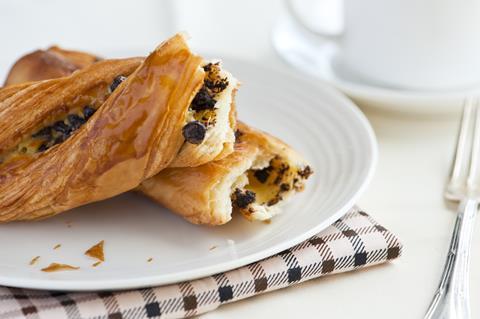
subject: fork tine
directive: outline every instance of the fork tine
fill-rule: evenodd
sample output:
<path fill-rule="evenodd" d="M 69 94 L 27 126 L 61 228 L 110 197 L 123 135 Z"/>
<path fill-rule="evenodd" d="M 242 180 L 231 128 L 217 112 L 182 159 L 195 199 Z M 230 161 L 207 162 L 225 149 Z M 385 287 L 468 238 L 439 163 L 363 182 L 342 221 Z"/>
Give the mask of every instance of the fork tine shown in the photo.
<path fill-rule="evenodd" d="M 480 142 L 480 120 L 479 101 L 477 97 L 473 105 L 474 109 L 474 129 L 472 145 L 469 172 L 467 180 L 467 186 L 469 192 L 475 192 L 477 187 L 476 186 L 478 166 L 479 166 Z"/>
<path fill-rule="evenodd" d="M 453 163 L 452 170 L 448 187 L 457 187 L 461 182 L 462 173 L 465 171 L 467 164 L 465 160 L 468 152 L 468 140 L 472 115 L 473 107 L 473 98 L 470 97 L 465 100 L 461 123 L 460 126 Z"/>

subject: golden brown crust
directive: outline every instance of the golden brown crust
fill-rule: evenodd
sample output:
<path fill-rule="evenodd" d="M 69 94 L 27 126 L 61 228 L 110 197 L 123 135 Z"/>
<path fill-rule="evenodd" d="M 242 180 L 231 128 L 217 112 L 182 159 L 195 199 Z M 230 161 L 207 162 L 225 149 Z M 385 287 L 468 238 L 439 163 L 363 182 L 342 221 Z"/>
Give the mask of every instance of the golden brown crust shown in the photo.
<path fill-rule="evenodd" d="M 283 154 L 287 157 L 294 159 L 300 159 L 299 155 L 287 144 L 278 138 L 270 134 L 260 130 L 252 127 L 240 121 L 237 123 L 237 128 L 241 136 L 241 142 L 256 145 L 265 152 L 272 153 L 277 153 L 279 152 Z"/>
<path fill-rule="evenodd" d="M 107 198 L 134 188 L 145 179 L 154 175 L 167 166 L 174 158 L 183 142 L 181 130 L 184 123 L 187 110 L 195 93 L 202 84 L 204 73 L 200 66 L 203 59 L 192 54 L 181 35 L 176 35 L 158 47 L 112 94 L 88 121 L 64 142 L 43 152 L 15 160 L 0 167 L 0 192 L 2 196 L 0 203 L 0 221 L 23 220 L 47 217 L 77 206 Z M 30 85 L 0 103 L 1 128 L 0 137 L 0 149 L 7 150 L 21 138 L 22 132 L 28 132 L 44 118 L 48 112 L 58 110 L 60 105 L 67 105 L 75 95 L 81 94 L 97 83 L 108 81 L 118 75 L 119 68 L 135 68 L 140 62 L 135 59 L 128 59 L 121 63 L 106 61 L 97 63 L 68 77 L 41 82 Z"/>
<path fill-rule="evenodd" d="M 76 70 L 84 68 L 99 60 L 94 55 L 78 51 L 64 50 L 58 47 L 54 46 L 46 50 L 37 50 L 22 57 L 14 63 L 5 81 L 5 86 L 32 81 L 44 80 L 67 76 Z"/>
<path fill-rule="evenodd" d="M 241 133 L 240 142 L 235 144 L 235 151 L 225 158 L 198 167 L 188 168 L 168 168 L 141 184 L 138 190 L 149 197 L 195 224 L 220 225 L 228 222 L 231 218 L 230 192 L 225 193 L 225 189 L 230 190 L 235 178 L 243 174 L 252 167 L 253 163 L 259 156 L 267 158 L 276 155 L 282 156 L 292 164 L 301 167 L 306 165 L 305 161 L 285 143 L 268 134 L 252 128 L 238 121 L 238 129 Z"/>
<path fill-rule="evenodd" d="M 212 203 L 215 195 L 214 191 L 219 182 L 232 171 L 242 167 L 245 162 L 252 162 L 259 149 L 254 145 L 245 143 L 240 143 L 235 146 L 235 151 L 225 158 L 196 167 L 178 168 L 167 168 L 160 173 L 145 181 L 137 188 L 138 191 L 183 217 L 194 224 L 220 225 L 230 221 L 230 215 L 222 212 L 215 212 Z"/>
<path fill-rule="evenodd" d="M 0 102 L 1 102 L 17 93 L 19 91 L 33 84 L 35 82 L 25 82 L 27 83 L 22 83 L 9 86 L 8 87 L 0 88 Z"/>
<path fill-rule="evenodd" d="M 60 57 L 64 59 L 68 62 L 74 65 L 77 69 L 81 69 L 101 60 L 98 56 L 83 51 L 67 50 L 61 48 L 57 46 L 53 46 L 49 48 L 48 47 L 47 52 L 53 53 Z"/>

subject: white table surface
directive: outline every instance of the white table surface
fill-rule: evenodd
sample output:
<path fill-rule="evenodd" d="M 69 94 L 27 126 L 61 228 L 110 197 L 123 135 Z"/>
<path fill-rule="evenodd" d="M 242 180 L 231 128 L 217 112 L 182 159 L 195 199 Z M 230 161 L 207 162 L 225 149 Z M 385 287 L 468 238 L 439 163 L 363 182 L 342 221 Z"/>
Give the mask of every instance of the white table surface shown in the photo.
<path fill-rule="evenodd" d="M 400 237 L 405 246 L 404 255 L 397 261 L 368 269 L 322 278 L 224 306 L 213 312 L 203 315 L 202 318 L 306 318 L 310 317 L 341 318 L 421 318 L 436 287 L 443 265 L 455 215 L 445 207 L 442 197 L 443 186 L 449 167 L 457 125 L 456 118 L 444 119 L 421 119 L 393 114 L 383 114 L 370 109 L 367 113 L 379 140 L 379 163 L 373 182 L 358 203 L 364 210 Z M 166 10 L 171 20 L 167 26 L 158 21 L 154 13 L 140 6 L 134 11 L 122 1 L 106 1 L 111 5 L 116 4 L 116 13 L 99 21 L 91 17 L 91 6 L 87 3 L 75 9 L 76 15 L 67 19 L 76 21 L 59 29 L 54 21 L 67 22 L 59 10 L 67 10 L 72 3 L 58 7 L 59 1 L 45 0 L 45 7 L 36 5 L 37 15 L 25 13 L 26 8 L 38 2 L 30 0 L 0 2 L 1 34 L 6 44 L 0 62 L 0 70 L 4 70 L 20 53 L 54 43 L 68 47 L 98 51 L 126 45 L 151 47 L 173 30 L 187 30 L 192 37 L 192 45 L 199 50 L 243 58 L 281 68 L 287 68 L 276 55 L 270 44 L 270 31 L 282 8 L 282 1 L 260 1 L 178 0 L 174 3 L 166 0 L 154 4 L 153 0 L 143 0 L 143 4 L 156 9 L 161 16 Z M 475 301 L 480 299 L 480 233 L 474 236 L 472 260 L 471 289 L 473 318 L 480 317 L 480 307 Z M 104 4 L 101 10 L 108 10 L 109 6 Z M 36 27 L 36 19 L 44 21 Z"/>

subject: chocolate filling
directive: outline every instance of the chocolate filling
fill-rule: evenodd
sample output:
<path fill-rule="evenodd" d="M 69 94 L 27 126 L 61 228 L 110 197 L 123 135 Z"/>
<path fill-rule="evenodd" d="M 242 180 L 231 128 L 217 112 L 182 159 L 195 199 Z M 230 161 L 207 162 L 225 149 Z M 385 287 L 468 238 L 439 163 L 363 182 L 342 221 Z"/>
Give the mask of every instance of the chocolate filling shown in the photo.
<path fill-rule="evenodd" d="M 97 110 L 95 109 L 94 108 L 87 105 L 83 109 L 83 114 L 84 118 L 88 120 L 95 112 Z"/>
<path fill-rule="evenodd" d="M 204 85 L 208 90 L 211 94 L 215 95 L 220 93 L 229 86 L 229 82 L 226 77 L 222 78 L 220 74 L 220 67 L 219 62 L 216 63 L 209 63 L 203 67 L 205 72 L 207 73 L 204 81 Z"/>
<path fill-rule="evenodd" d="M 214 66 L 218 66 L 220 64 L 218 63 L 214 63 L 216 64 L 210 63 L 207 64 L 202 67 L 204 70 L 204 71 L 208 73 L 212 71 L 212 69 Z"/>
<path fill-rule="evenodd" d="M 126 80 L 126 77 L 122 75 L 118 75 L 120 76 L 115 77 L 109 88 L 110 89 L 110 93 L 112 93 L 122 82 Z"/>
<path fill-rule="evenodd" d="M 235 132 L 235 142 L 239 142 L 244 133 L 240 130 L 238 128 Z"/>
<path fill-rule="evenodd" d="M 203 124 L 205 131 L 211 126 L 214 126 L 216 122 L 215 106 L 217 102 L 217 96 L 228 87 L 229 83 L 226 77 L 222 78 L 220 74 L 220 68 L 219 63 L 209 63 L 203 66 L 205 73 L 204 83 L 193 99 L 189 109 L 194 112 L 193 115 L 195 121 L 186 124 L 183 129 L 183 133 L 186 141 L 193 144 L 199 144 L 203 141 L 205 134 L 200 132 L 201 130 L 197 123 L 187 128 L 191 123 L 196 122 Z M 195 127 L 195 130 L 190 134 L 186 134 L 186 131 L 190 132 L 190 130 Z M 201 140 L 199 140 L 200 136 L 203 136 Z"/>
<path fill-rule="evenodd" d="M 313 174 L 313 172 L 310 166 L 307 165 L 306 167 L 301 170 L 298 171 L 298 175 L 305 179 L 307 179 L 309 176 Z"/>
<path fill-rule="evenodd" d="M 87 121 L 83 118 L 83 116 L 80 116 L 76 114 L 69 114 L 67 117 L 69 123 L 71 127 L 72 131 L 76 130 Z"/>
<path fill-rule="evenodd" d="M 255 202 L 256 198 L 256 194 L 254 192 L 247 190 L 240 190 L 237 187 L 232 195 L 232 203 L 234 207 L 237 207 L 243 209 L 247 208 L 251 203 Z"/>
<path fill-rule="evenodd" d="M 303 181 L 307 179 L 313 172 L 309 166 L 302 168 L 293 167 L 289 165 L 279 156 L 275 156 L 270 161 L 268 166 L 260 169 L 251 169 L 247 171 L 248 184 L 241 190 L 236 188 L 231 197 L 233 206 L 240 209 L 245 214 L 250 214 L 254 212 L 254 208 L 249 205 L 255 202 L 261 205 L 271 206 L 275 205 L 284 199 L 285 194 L 292 190 L 298 191 L 303 189 Z M 245 196 L 248 192 L 248 202 L 241 197 Z M 238 200 L 244 205 L 239 205 Z"/>
<path fill-rule="evenodd" d="M 44 127 L 35 133 L 31 135 L 34 139 L 42 141 L 36 152 L 41 152 L 45 151 L 53 146 L 61 143 L 67 139 L 77 130 L 81 127 L 96 110 L 89 106 L 85 106 L 82 110 L 82 115 L 74 114 L 68 114 L 64 120 L 56 121 L 53 125 Z M 84 117 L 86 113 L 88 117 Z"/>
<path fill-rule="evenodd" d="M 195 96 L 193 100 L 192 101 L 190 108 L 195 111 L 200 111 L 204 110 L 213 109 L 216 103 L 216 101 L 213 96 L 207 89 L 205 85 L 204 85 Z"/>
<path fill-rule="evenodd" d="M 108 97 L 126 78 L 127 77 L 121 75 L 114 78 L 111 84 L 99 87 L 97 87 L 92 95 L 87 94 L 79 97 L 77 101 L 89 101 L 85 106 L 77 105 L 70 107 L 68 113 L 56 118 L 52 120 L 52 124 L 44 126 L 33 133 L 27 136 L 13 149 L 5 154 L 0 155 L 0 164 L 12 158 L 17 154 L 30 154 L 43 152 L 54 146 L 63 142 L 68 139 L 71 135 L 86 123 L 89 118 L 91 118 L 96 111 L 105 101 Z"/>
<path fill-rule="evenodd" d="M 259 182 L 264 183 L 267 181 L 273 168 L 272 166 L 269 166 L 259 170 L 254 170 L 254 175 Z"/>

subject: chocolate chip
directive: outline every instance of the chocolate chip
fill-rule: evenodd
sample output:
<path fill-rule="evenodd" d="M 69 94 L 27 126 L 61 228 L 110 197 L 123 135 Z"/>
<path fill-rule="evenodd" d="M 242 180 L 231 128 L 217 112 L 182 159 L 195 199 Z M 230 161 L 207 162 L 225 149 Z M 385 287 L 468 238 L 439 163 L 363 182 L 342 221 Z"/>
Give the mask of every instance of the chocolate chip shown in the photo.
<path fill-rule="evenodd" d="M 216 101 L 210 94 L 205 86 L 202 86 L 202 87 L 196 95 L 192 101 L 190 108 L 195 111 L 207 110 L 208 109 L 213 109 L 216 103 Z"/>
<path fill-rule="evenodd" d="M 223 91 L 224 89 L 228 87 L 229 83 L 227 79 L 228 78 L 219 78 L 221 79 L 217 80 L 214 81 L 206 79 L 205 82 L 205 86 L 213 92 L 218 94 L 219 93 Z"/>
<path fill-rule="evenodd" d="M 310 175 L 314 174 L 313 173 L 313 170 L 307 165 L 306 167 L 298 171 L 298 175 L 305 179 L 308 179 Z"/>
<path fill-rule="evenodd" d="M 52 129 L 58 132 L 63 134 L 68 135 L 71 133 L 71 128 L 66 124 L 62 121 L 58 121 L 54 123 L 52 127 L 54 128 Z"/>
<path fill-rule="evenodd" d="M 209 63 L 205 65 L 204 64 L 203 68 L 205 72 L 210 72 L 212 68 L 212 63 Z"/>
<path fill-rule="evenodd" d="M 206 132 L 207 129 L 206 129 L 205 125 L 198 121 L 192 121 L 184 126 L 182 130 L 183 135 L 186 141 L 192 144 L 200 144 L 204 140 Z"/>
<path fill-rule="evenodd" d="M 272 168 L 271 166 L 259 170 L 255 170 L 254 173 L 254 175 L 259 182 L 264 183 L 267 181 L 270 175 Z"/>
<path fill-rule="evenodd" d="M 290 190 L 290 185 L 286 183 L 282 183 L 280 186 L 280 190 L 281 192 L 285 192 Z"/>
<path fill-rule="evenodd" d="M 89 119 L 95 112 L 96 110 L 88 105 L 83 108 L 83 114 L 85 119 Z"/>
<path fill-rule="evenodd" d="M 240 208 L 244 209 L 248 207 L 248 205 L 256 201 L 256 195 L 254 192 L 247 190 L 243 190 L 243 191 L 237 188 L 232 195 L 232 202 L 234 206 Z"/>
<path fill-rule="evenodd" d="M 203 66 L 204 71 L 208 73 L 212 71 L 213 68 L 214 70 L 214 68 L 219 66 L 220 62 L 215 62 L 217 63 L 209 63 Z"/>
<path fill-rule="evenodd" d="M 235 142 L 238 142 L 243 135 L 243 132 L 238 129 L 235 132 Z"/>
<path fill-rule="evenodd" d="M 115 77 L 113 81 L 110 86 L 110 92 L 112 92 L 127 78 L 124 76 L 120 75 L 116 77 Z"/>
<path fill-rule="evenodd" d="M 40 145 L 38 149 L 38 152 L 42 152 L 47 150 L 48 148 L 48 146 L 44 143 Z"/>
<path fill-rule="evenodd" d="M 37 138 L 50 138 L 51 136 L 51 127 L 45 127 L 33 134 L 32 137 Z"/>
<path fill-rule="evenodd" d="M 67 117 L 71 127 L 72 127 L 73 130 L 79 129 L 78 128 L 85 123 L 85 119 L 75 114 L 69 114 Z"/>

